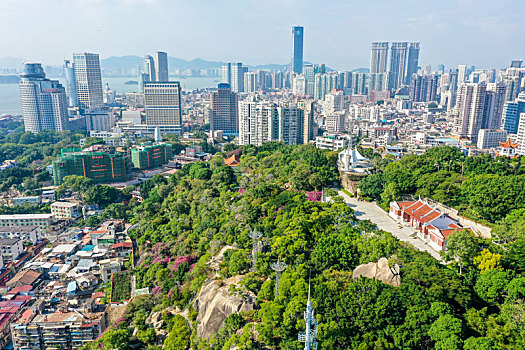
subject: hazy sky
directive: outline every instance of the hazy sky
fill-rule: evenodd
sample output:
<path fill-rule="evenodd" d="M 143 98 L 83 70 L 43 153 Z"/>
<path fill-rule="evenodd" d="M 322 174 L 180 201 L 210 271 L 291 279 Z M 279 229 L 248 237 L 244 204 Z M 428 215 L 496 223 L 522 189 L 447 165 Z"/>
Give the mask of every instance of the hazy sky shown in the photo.
<path fill-rule="evenodd" d="M 276 0 L 4 0 L 0 0 L 0 57 L 11 56 L 57 65 L 75 51 L 87 51 L 99 53 L 102 57 L 145 54 L 160 50 L 167 51 L 170 56 L 187 59 L 198 58 L 222 61 L 241 61 L 248 64 L 285 63 L 290 62 L 291 42 L 291 26 L 297 24 L 305 26 L 304 59 L 317 63 L 324 63 L 336 69 L 346 69 L 369 66 L 371 41 L 421 41 L 420 65 L 442 63 L 448 66 L 464 63 L 481 67 L 505 67 L 513 58 L 525 58 L 525 0 Z"/>

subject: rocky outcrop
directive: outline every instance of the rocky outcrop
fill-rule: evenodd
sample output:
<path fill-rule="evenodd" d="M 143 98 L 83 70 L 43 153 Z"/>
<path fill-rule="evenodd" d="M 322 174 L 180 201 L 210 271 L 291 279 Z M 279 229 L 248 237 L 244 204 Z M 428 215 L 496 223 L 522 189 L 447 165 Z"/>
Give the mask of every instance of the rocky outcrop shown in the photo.
<path fill-rule="evenodd" d="M 197 336 L 208 339 L 219 331 L 223 327 L 225 319 L 231 314 L 236 312 L 253 310 L 255 303 L 255 295 L 247 292 L 238 292 L 232 293 L 229 286 L 237 285 L 243 276 L 236 276 L 221 281 L 217 280 L 208 280 L 202 287 L 194 303 L 194 307 L 198 314 L 197 319 L 198 323 L 197 330 Z"/>
<path fill-rule="evenodd" d="M 395 264 L 393 266 L 389 266 L 388 260 L 385 258 L 380 258 L 377 263 L 373 262 L 368 263 L 360 265 L 355 268 L 353 272 L 353 279 L 356 279 L 360 277 L 374 278 L 392 286 L 399 286 L 401 282 L 399 272 L 399 265 Z"/>

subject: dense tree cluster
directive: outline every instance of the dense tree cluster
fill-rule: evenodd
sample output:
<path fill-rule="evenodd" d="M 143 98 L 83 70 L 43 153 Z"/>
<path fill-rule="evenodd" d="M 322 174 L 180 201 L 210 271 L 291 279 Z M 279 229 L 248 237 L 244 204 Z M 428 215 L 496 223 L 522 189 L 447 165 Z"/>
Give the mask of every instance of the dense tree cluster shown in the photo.
<path fill-rule="evenodd" d="M 131 233 L 141 250 L 133 270 L 139 288 L 149 288 L 152 295 L 133 299 L 124 320 L 88 348 L 118 348 L 115 344 L 152 349 L 162 346 L 166 349 L 255 349 L 259 348 L 299 349 L 298 334 L 305 326 L 303 315 L 306 305 L 309 277 L 312 282 L 312 299 L 319 324 L 318 340 L 321 349 L 520 349 L 525 346 L 524 294 L 523 270 L 512 267 L 519 263 L 500 246 L 472 237 L 465 239 L 458 236 L 447 259 L 453 261 L 446 266 L 428 255 L 400 242 L 389 233 L 379 230 L 371 222 L 359 220 L 339 196 L 326 203 L 308 201 L 305 192 L 331 185 L 337 178 L 334 154 L 307 146 L 285 146 L 274 142 L 260 147 L 244 146 L 238 170 L 223 166 L 223 157 L 216 157 L 209 162 L 189 164 L 168 179 L 158 176 L 145 182 L 140 189 L 144 202 L 134 208 L 134 220 L 140 225 Z M 257 296 L 255 311 L 229 315 L 222 330 L 208 340 L 196 337 L 196 313 L 191 304 L 206 279 L 242 275 L 239 292 L 252 292 Z M 352 279 L 352 270 L 361 263 L 375 262 L 383 256 L 400 265 L 401 285 L 396 287 L 366 278 Z M 248 235 L 253 229 L 263 233 L 255 271 L 250 271 L 252 240 Z M 145 319 L 153 312 L 161 312 L 166 336 L 162 341 Z M 289 265 L 280 278 L 279 295 L 275 297 L 275 273 L 269 265 L 277 260 Z M 229 246 L 216 272 L 208 262 L 225 246 Z M 507 222 L 510 227 L 525 219 L 516 216 Z"/>
<path fill-rule="evenodd" d="M 427 197 L 460 210 L 461 213 L 474 219 L 495 222 L 503 219 L 513 210 L 525 208 L 525 157 L 511 159 L 503 157 L 493 157 L 489 155 L 471 156 L 465 156 L 461 150 L 455 147 L 444 146 L 430 149 L 422 155 L 408 155 L 397 161 L 383 159 L 377 154 L 367 153 L 378 167 L 378 172 L 366 177 L 360 184 L 361 193 L 364 198 L 376 200 L 386 208 L 390 201 L 410 197 Z"/>

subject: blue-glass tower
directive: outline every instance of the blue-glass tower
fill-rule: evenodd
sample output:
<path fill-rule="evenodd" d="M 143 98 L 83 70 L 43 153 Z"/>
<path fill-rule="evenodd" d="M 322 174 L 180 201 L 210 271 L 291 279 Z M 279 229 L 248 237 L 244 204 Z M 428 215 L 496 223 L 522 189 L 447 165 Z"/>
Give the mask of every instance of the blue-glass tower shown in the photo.
<path fill-rule="evenodd" d="M 301 26 L 293 26 L 292 29 L 292 34 L 293 38 L 292 45 L 291 70 L 291 71 L 296 73 L 301 74 L 303 70 L 303 40 L 304 28 Z"/>

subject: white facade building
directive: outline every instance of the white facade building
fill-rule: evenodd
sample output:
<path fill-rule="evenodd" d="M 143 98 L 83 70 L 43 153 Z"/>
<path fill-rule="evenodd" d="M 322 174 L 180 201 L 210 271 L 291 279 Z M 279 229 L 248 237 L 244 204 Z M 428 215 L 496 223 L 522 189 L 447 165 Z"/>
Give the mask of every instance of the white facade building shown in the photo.
<path fill-rule="evenodd" d="M 505 130 L 481 129 L 478 134 L 477 147 L 479 149 L 490 149 L 499 147 L 499 143 L 507 141 L 508 132 Z"/>
<path fill-rule="evenodd" d="M 64 87 L 57 81 L 47 79 L 45 75 L 44 71 L 39 63 L 26 63 L 21 77 L 20 86 L 22 109 L 25 131 L 30 132 L 37 133 L 43 130 L 50 130 L 61 131 L 68 130 L 68 106 L 69 104 Z"/>
<path fill-rule="evenodd" d="M 0 238 L 5 239 L 18 239 L 24 241 L 30 242 L 34 245 L 35 244 L 42 239 L 41 229 L 37 226 L 13 226 L 11 227 L 0 227 Z"/>

